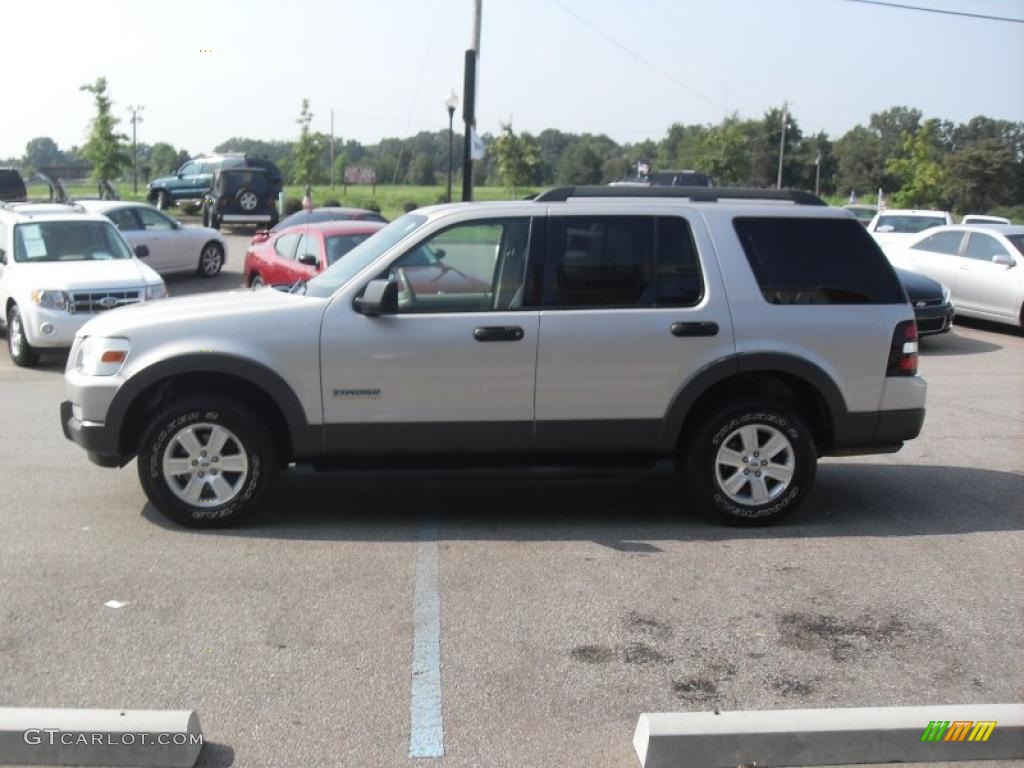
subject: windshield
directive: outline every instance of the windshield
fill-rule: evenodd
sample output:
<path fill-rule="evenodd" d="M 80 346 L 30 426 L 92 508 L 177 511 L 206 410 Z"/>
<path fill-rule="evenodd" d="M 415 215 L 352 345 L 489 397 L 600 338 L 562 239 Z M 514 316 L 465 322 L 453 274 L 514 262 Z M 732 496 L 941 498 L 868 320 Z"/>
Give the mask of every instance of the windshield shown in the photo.
<path fill-rule="evenodd" d="M 361 233 L 357 234 L 332 236 L 326 237 L 326 248 L 328 260 L 328 264 L 332 265 L 342 257 L 350 252 L 358 245 L 369 239 L 375 233 Z"/>
<path fill-rule="evenodd" d="M 903 215 L 894 215 L 890 216 L 880 216 L 875 231 L 881 233 L 917 233 L 933 227 L 945 225 L 947 221 L 942 217 Z"/>
<path fill-rule="evenodd" d="M 30 263 L 114 260 L 132 258 L 132 253 L 111 224 L 97 221 L 53 221 L 18 225 L 15 229 L 14 258 L 16 262 L 26 262 Z"/>
<path fill-rule="evenodd" d="M 328 297 L 384 253 L 423 225 L 427 219 L 421 214 L 406 214 L 382 229 L 349 251 L 345 258 L 337 261 L 308 283 L 306 293 L 313 296 Z"/>

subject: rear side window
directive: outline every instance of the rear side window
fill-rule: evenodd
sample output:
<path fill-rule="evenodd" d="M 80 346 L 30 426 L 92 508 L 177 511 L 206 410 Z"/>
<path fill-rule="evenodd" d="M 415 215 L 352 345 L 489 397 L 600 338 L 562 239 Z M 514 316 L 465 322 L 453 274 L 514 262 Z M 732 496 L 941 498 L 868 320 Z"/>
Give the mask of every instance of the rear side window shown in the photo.
<path fill-rule="evenodd" d="M 926 238 L 912 247 L 915 250 L 919 250 L 950 255 L 957 255 L 963 238 L 963 232 L 959 231 L 952 231 L 937 233 Z"/>
<path fill-rule="evenodd" d="M 734 219 L 734 225 L 746 256 L 764 297 L 769 303 L 782 305 L 859 304 L 881 304 L 904 303 L 905 296 L 894 272 L 869 234 L 855 221 L 846 219 L 764 218 L 741 218 Z"/>
<path fill-rule="evenodd" d="M 703 298 L 703 282 L 692 233 L 687 221 L 681 217 L 623 216 L 553 217 L 549 244 L 548 289 L 544 304 L 548 308 L 618 308 L 664 306 L 694 306 Z"/>

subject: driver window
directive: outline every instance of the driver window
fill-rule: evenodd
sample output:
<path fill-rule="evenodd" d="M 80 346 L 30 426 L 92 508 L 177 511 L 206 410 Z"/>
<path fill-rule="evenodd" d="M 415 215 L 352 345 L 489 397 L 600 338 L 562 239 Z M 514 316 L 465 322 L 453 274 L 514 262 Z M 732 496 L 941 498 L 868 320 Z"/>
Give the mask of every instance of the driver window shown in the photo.
<path fill-rule="evenodd" d="M 138 213 L 141 219 L 144 229 L 151 231 L 165 231 L 174 229 L 174 224 L 169 218 L 153 210 L 146 208 L 139 208 Z"/>
<path fill-rule="evenodd" d="M 524 218 L 493 221 L 475 221 L 453 226 L 423 241 L 392 264 L 385 276 L 398 283 L 399 313 L 485 312 L 520 309 L 522 305 L 530 221 Z"/>
<path fill-rule="evenodd" d="M 120 231 L 134 231 L 142 229 L 138 222 L 134 213 L 131 208 L 121 208 L 107 212 L 107 216 L 117 227 Z"/>
<path fill-rule="evenodd" d="M 189 162 L 184 165 L 179 171 L 180 176 L 186 176 L 195 175 L 198 171 L 198 164 L 194 162 Z"/>
<path fill-rule="evenodd" d="M 309 235 L 302 235 L 297 248 L 295 256 L 295 261 L 301 261 L 304 256 L 312 256 L 316 261 L 317 266 L 320 262 L 320 251 L 319 240 L 313 236 Z"/>
<path fill-rule="evenodd" d="M 1007 252 L 996 239 L 988 235 L 973 232 L 969 236 L 967 247 L 964 252 L 964 256 L 968 258 L 985 261 L 991 261 L 993 257 L 1001 255 L 1008 256 Z"/>

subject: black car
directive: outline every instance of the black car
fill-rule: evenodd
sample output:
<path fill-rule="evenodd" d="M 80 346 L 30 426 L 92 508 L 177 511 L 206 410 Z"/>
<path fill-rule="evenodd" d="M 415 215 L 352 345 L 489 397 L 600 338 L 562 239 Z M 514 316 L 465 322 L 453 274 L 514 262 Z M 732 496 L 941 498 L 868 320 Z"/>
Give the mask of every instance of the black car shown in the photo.
<path fill-rule="evenodd" d="M 220 170 L 215 173 L 210 191 L 204 196 L 202 208 L 204 225 L 218 230 L 223 224 L 245 224 L 272 227 L 278 222 L 276 200 L 282 187 L 279 178 L 275 179 L 265 168 L 234 168 Z"/>
<path fill-rule="evenodd" d="M 25 183 L 18 170 L 13 168 L 0 168 L 0 201 L 7 202 L 21 202 L 27 200 L 27 191 Z"/>
<path fill-rule="evenodd" d="M 907 294 L 914 312 L 919 336 L 945 333 L 951 330 L 954 313 L 954 309 L 949 297 L 949 292 L 941 283 L 918 273 L 900 269 L 895 270 Z"/>

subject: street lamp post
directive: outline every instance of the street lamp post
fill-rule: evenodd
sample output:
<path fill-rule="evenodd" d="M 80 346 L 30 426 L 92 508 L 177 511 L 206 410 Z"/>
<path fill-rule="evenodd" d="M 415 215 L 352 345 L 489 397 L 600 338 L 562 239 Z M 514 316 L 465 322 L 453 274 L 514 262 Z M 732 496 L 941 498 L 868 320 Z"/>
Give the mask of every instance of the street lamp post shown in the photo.
<path fill-rule="evenodd" d="M 133 195 L 137 197 L 138 191 L 137 183 L 138 181 L 138 166 L 137 143 L 136 139 L 137 133 L 137 123 L 144 121 L 138 114 L 145 108 L 141 106 L 129 106 L 127 111 L 131 112 L 132 136 L 132 160 L 133 182 Z"/>
<path fill-rule="evenodd" d="M 458 97 L 453 88 L 450 90 L 445 100 L 445 103 L 449 117 L 449 140 L 448 163 L 447 186 L 447 202 L 451 203 L 452 197 L 453 154 L 453 116 L 458 104 Z"/>

